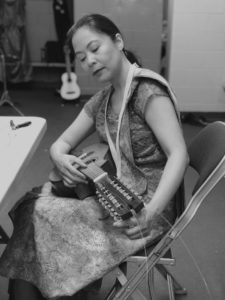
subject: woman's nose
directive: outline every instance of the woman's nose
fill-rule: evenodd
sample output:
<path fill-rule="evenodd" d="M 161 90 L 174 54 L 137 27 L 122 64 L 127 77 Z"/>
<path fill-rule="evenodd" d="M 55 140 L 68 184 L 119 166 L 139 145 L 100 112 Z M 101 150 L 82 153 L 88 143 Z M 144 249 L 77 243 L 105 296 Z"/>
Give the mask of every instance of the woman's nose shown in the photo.
<path fill-rule="evenodd" d="M 87 55 L 87 62 L 88 66 L 92 66 L 95 62 L 95 58 L 93 54 L 91 53 Z"/>

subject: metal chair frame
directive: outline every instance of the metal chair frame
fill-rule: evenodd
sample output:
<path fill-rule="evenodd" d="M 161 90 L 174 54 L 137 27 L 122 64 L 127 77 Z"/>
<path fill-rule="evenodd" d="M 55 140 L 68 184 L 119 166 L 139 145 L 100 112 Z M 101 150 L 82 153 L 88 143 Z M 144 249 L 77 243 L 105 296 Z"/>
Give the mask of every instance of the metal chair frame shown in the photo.
<path fill-rule="evenodd" d="M 138 268 L 128 279 L 119 265 L 116 269 L 116 282 L 104 300 L 126 300 L 130 296 L 135 300 L 147 300 L 138 288 L 139 285 L 148 274 L 150 288 L 149 293 L 149 300 L 156 300 L 154 288 L 154 269 L 157 269 L 163 276 L 167 280 L 168 286 L 169 300 L 175 300 L 175 294 L 183 295 L 187 293 L 186 289 L 182 287 L 179 283 L 167 268 L 166 265 L 175 265 L 175 258 L 164 258 L 164 256 L 171 247 L 173 243 L 180 235 L 190 223 L 196 214 L 202 202 L 222 178 L 225 174 L 225 123 L 218 121 L 210 124 L 200 131 L 193 140 L 188 149 L 190 156 L 190 166 L 196 170 L 199 176 L 198 181 L 192 190 L 194 191 L 184 211 L 164 237 L 158 242 L 148 256 L 132 256 L 127 258 L 124 262 L 134 262 L 139 264 Z M 201 172 L 202 167 L 197 166 L 196 161 L 202 153 L 197 153 L 198 146 L 203 140 L 208 145 L 208 149 L 202 151 L 206 151 L 209 158 L 210 154 L 214 155 L 213 150 L 216 147 L 221 152 L 217 162 L 210 162 L 212 164 L 206 172 L 207 173 Z M 218 140 L 216 138 L 217 132 L 221 135 Z M 199 179 L 203 181 L 201 185 L 198 187 Z M 211 164 L 207 159 L 206 164 Z M 210 149 L 213 144 L 214 148 Z M 195 149 L 193 151 L 193 144 Z"/>

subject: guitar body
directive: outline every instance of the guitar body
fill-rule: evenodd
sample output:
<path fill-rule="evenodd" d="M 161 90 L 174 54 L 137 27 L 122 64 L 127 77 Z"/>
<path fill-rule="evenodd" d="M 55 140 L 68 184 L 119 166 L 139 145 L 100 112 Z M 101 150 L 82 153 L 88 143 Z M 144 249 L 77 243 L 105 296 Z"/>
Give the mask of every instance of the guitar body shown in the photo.
<path fill-rule="evenodd" d="M 140 196 L 137 195 L 130 187 L 126 187 L 116 176 L 116 169 L 112 159 L 107 145 L 99 143 L 84 148 L 79 154 L 76 150 L 73 154 L 80 157 L 85 162 L 87 166 L 86 168 L 80 166 L 79 171 L 86 175 L 89 180 L 89 184 L 79 183 L 74 187 L 66 187 L 56 169 L 53 169 L 49 176 L 49 178 L 53 185 L 52 192 L 58 196 L 65 197 L 77 198 L 81 200 L 89 196 L 97 195 L 97 198 L 100 203 L 115 220 L 127 219 L 133 216 L 133 210 L 136 214 L 145 206 Z"/>
<path fill-rule="evenodd" d="M 77 83 L 77 77 L 75 73 L 71 72 L 70 74 L 66 73 L 62 74 L 61 78 L 62 82 L 62 87 L 61 85 L 60 93 L 61 97 L 65 100 L 75 100 L 80 97 L 80 89 Z"/>
<path fill-rule="evenodd" d="M 96 190 L 93 181 L 89 180 L 88 184 L 82 183 L 78 183 L 75 187 L 71 187 L 65 186 L 56 168 L 53 168 L 49 175 L 49 179 L 53 185 L 52 190 L 54 194 L 60 197 L 64 197 L 75 198 L 82 200 L 90 196 L 94 196 L 96 194 Z M 89 160 L 95 161 L 96 165 L 100 167 L 105 171 L 110 173 L 114 175 L 116 174 L 116 169 L 111 156 L 109 149 L 107 145 L 102 143 L 97 143 L 86 147 L 79 151 L 80 150 L 71 151 L 71 155 L 72 154 L 76 156 L 81 156 L 85 153 L 89 153 Z M 88 161 L 83 160 L 87 163 Z"/>
<path fill-rule="evenodd" d="M 62 74 L 61 78 L 62 82 L 62 85 L 60 91 L 61 98 L 67 101 L 70 101 L 75 100 L 80 97 L 81 92 L 79 87 L 77 83 L 77 77 L 75 73 L 71 71 L 70 54 L 70 50 L 68 45 L 65 45 L 64 48 L 65 55 L 66 69 L 66 73 Z"/>

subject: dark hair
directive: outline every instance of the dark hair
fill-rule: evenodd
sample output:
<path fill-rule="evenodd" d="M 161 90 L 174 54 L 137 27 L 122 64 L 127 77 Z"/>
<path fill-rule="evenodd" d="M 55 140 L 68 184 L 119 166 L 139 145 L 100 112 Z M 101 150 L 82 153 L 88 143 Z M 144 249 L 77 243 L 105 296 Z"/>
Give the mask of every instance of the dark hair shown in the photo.
<path fill-rule="evenodd" d="M 80 19 L 79 19 L 77 23 L 72 26 L 67 33 L 67 43 L 71 43 L 72 38 L 78 29 L 84 26 L 88 26 L 91 29 L 100 33 L 103 33 L 107 35 L 114 41 L 117 33 L 119 33 L 122 37 L 122 35 L 118 27 L 108 18 L 102 15 L 98 14 L 90 14 L 84 16 Z M 123 50 L 123 51 L 128 60 L 132 63 L 136 63 L 139 65 L 141 65 L 139 61 L 135 55 L 131 51 L 124 49 Z"/>

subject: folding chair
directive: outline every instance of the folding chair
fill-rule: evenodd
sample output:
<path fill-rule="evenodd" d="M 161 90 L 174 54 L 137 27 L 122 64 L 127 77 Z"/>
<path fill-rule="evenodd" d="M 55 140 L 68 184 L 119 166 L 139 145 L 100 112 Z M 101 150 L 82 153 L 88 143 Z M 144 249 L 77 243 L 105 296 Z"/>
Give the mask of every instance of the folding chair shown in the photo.
<path fill-rule="evenodd" d="M 225 174 L 225 123 L 218 121 L 208 125 L 198 133 L 191 143 L 188 148 L 190 159 L 190 166 L 197 171 L 199 176 L 192 191 L 192 195 L 184 211 L 171 228 L 162 238 L 150 252 L 147 256 L 131 256 L 126 259 L 124 263 L 132 261 L 139 263 L 137 270 L 132 274 L 129 279 L 126 276 L 126 269 L 123 264 L 116 268 L 116 280 L 114 285 L 104 300 L 125 300 L 130 296 L 135 300 L 147 300 L 138 288 L 138 286 L 148 274 L 149 280 L 149 300 L 155 300 L 153 273 L 155 268 L 164 276 L 168 284 L 169 299 L 174 300 L 176 294 L 185 294 L 186 290 L 180 285 L 166 267 L 166 264 L 172 265 L 176 262 L 174 258 L 165 258 L 165 254 L 170 251 L 172 243 L 177 239 L 196 214 L 199 207 L 205 198 L 221 179 Z"/>

